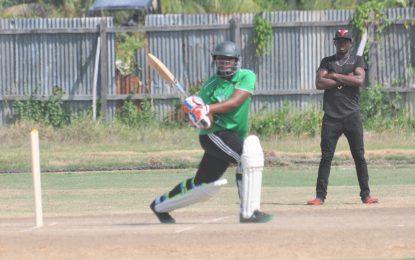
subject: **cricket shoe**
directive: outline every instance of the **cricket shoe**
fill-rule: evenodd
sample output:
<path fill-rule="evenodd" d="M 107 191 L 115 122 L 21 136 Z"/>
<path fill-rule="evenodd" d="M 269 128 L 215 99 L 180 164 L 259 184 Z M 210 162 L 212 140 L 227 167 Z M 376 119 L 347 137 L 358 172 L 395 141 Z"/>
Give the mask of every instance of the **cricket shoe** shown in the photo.
<path fill-rule="evenodd" d="M 155 202 L 153 199 L 153 201 L 150 205 L 150 207 L 153 212 L 162 224 L 175 224 L 176 222 L 174 218 L 172 218 L 170 214 L 166 212 L 157 212 L 155 209 Z"/>
<path fill-rule="evenodd" d="M 307 205 L 320 205 L 324 204 L 324 200 L 323 200 L 319 198 L 315 198 L 315 199 L 307 201 Z"/>
<path fill-rule="evenodd" d="M 272 215 L 262 212 L 258 210 L 255 210 L 253 214 L 250 218 L 246 218 L 242 217 L 242 213 L 240 216 L 240 223 L 264 223 L 268 222 L 272 220 Z"/>
<path fill-rule="evenodd" d="M 364 199 L 363 198 L 362 203 L 367 204 L 369 204 L 378 203 L 378 199 L 376 198 L 368 197 Z"/>

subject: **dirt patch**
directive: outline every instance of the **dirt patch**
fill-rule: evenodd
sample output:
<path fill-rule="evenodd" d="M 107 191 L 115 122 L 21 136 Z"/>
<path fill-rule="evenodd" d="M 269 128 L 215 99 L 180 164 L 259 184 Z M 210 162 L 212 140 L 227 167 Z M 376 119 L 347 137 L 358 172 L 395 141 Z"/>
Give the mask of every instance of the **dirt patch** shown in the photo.
<path fill-rule="evenodd" d="M 2 219 L 0 226 L 0 259 L 55 259 L 59 258 L 78 259 L 206 259 L 352 259 L 409 258 L 415 256 L 415 208 L 390 208 L 382 204 L 370 206 L 357 204 L 351 208 L 301 207 L 273 211 L 274 217 L 272 222 L 264 224 L 239 224 L 237 214 L 228 211 L 199 213 L 184 211 L 174 213 L 178 224 L 172 225 L 160 225 L 151 213 L 94 217 L 63 217 L 46 219 L 44 228 L 31 229 L 31 219 Z"/>

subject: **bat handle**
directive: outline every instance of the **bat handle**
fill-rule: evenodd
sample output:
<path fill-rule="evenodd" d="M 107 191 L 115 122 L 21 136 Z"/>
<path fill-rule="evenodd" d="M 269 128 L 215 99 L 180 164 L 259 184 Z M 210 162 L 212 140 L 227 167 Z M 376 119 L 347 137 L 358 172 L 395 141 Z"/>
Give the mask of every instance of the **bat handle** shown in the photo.
<path fill-rule="evenodd" d="M 175 84 L 176 88 L 183 94 L 186 94 L 186 92 L 185 92 L 183 87 L 176 79 Z"/>
<path fill-rule="evenodd" d="M 210 124 L 205 120 L 203 119 L 199 122 L 204 126 L 202 127 L 209 128 L 210 126 Z"/>
<path fill-rule="evenodd" d="M 208 119 L 210 118 L 204 119 L 202 118 L 200 122 L 203 126 L 205 128 L 210 128 L 211 124 L 210 120 Z"/>

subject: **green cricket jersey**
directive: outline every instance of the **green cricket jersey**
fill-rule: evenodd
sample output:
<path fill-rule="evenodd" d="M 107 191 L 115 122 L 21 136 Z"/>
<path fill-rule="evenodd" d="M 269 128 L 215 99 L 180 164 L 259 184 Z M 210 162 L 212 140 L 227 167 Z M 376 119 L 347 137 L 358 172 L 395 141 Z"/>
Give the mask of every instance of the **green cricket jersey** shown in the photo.
<path fill-rule="evenodd" d="M 235 90 L 236 89 L 240 89 L 248 92 L 252 94 L 255 88 L 256 76 L 253 71 L 246 69 L 240 69 L 232 78 L 230 81 L 225 80 L 217 75 L 210 77 L 203 85 L 199 94 L 205 104 L 211 104 L 225 101 L 231 98 Z M 231 130 L 236 132 L 243 140 L 248 134 L 249 127 L 248 120 L 251 100 L 250 96 L 240 107 L 226 113 L 216 113 L 214 116 L 214 124 L 212 128 L 207 130 L 201 129 L 200 135 L 206 134 L 222 130 Z"/>

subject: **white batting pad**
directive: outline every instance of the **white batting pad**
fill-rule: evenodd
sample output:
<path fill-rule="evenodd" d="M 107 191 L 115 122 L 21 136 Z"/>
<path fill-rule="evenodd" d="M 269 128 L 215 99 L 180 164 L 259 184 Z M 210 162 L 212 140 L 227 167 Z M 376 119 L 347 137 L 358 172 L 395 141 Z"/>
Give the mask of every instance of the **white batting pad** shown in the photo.
<path fill-rule="evenodd" d="M 264 165 L 264 154 L 258 137 L 254 135 L 250 135 L 245 139 L 243 147 L 243 152 L 241 157 L 241 161 L 243 169 L 242 188 L 242 205 L 241 212 L 243 217 L 247 218 L 251 217 L 255 210 L 259 210 L 260 208 L 261 195 L 262 177 L 262 173 Z"/>
<path fill-rule="evenodd" d="M 183 194 L 179 194 L 171 198 L 167 199 L 162 202 L 156 201 L 155 211 L 159 212 L 169 212 L 195 203 L 204 201 L 209 199 L 215 195 L 219 190 L 223 186 L 227 184 L 227 179 L 221 179 L 214 182 L 197 186 Z"/>

